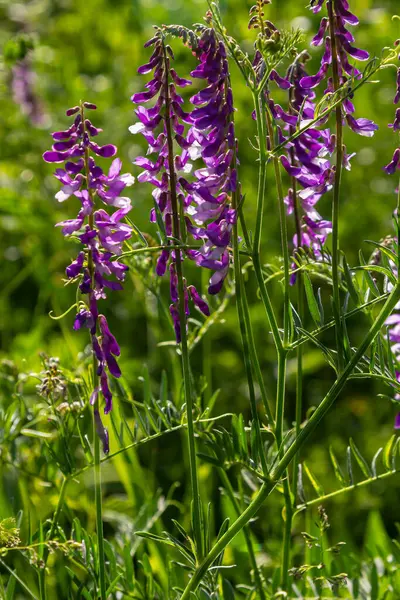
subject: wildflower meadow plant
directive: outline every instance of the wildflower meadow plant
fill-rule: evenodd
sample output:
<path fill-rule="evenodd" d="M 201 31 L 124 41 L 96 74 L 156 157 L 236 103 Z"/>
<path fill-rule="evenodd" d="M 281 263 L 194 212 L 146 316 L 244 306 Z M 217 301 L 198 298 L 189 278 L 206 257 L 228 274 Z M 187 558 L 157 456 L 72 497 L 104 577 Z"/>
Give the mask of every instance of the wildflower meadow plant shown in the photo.
<path fill-rule="evenodd" d="M 47 597 L 46 584 L 49 551 L 54 543 L 92 576 L 83 580 L 68 570 L 81 598 L 249 599 L 324 597 L 359 598 L 359 579 L 324 553 L 340 554 L 342 542 L 326 547 L 329 525 L 326 502 L 398 473 L 399 438 L 394 433 L 369 464 L 351 439 L 346 453 L 347 473 L 331 447 L 329 456 L 338 485 L 327 494 L 304 459 L 311 435 L 331 410 L 349 381 L 375 380 L 384 388 L 390 408 L 400 400 L 400 146 L 400 107 L 390 125 L 396 149 L 390 162 L 382 167 L 387 175 L 397 177 L 393 235 L 371 244 L 371 256 L 351 266 L 340 243 L 342 180 L 352 176 L 354 132 L 373 144 L 378 127 L 357 103 L 357 92 L 384 72 L 394 73 L 394 104 L 400 104 L 399 42 L 387 45 L 378 59 L 359 47 L 354 34 L 359 21 L 349 0 L 311 0 L 308 14 L 322 14 L 320 24 L 307 49 L 302 31 L 277 27 L 269 18 L 271 0 L 257 0 L 247 17 L 250 40 L 245 49 L 226 30 L 217 3 L 211 2 L 204 21 L 189 28 L 179 25 L 158 25 L 145 45 L 148 61 L 137 68 L 139 86 L 131 97 L 136 121 L 128 130 L 145 138 L 145 153 L 141 156 L 134 145 L 132 173 L 123 173 L 115 145 L 96 143 L 102 132 L 88 118 L 97 106 L 84 101 L 66 111 L 73 124 L 52 134 L 53 148 L 43 153 L 45 162 L 59 164 L 54 174 L 61 185 L 55 200 L 64 204 L 70 218 L 57 223 L 75 253 L 66 270 L 66 285 L 76 287 L 75 317 L 69 325 L 76 331 L 87 330 L 92 364 L 82 363 L 83 404 L 75 407 L 92 410 L 93 454 L 87 434 L 76 425 L 87 462 L 65 474 L 56 510 L 38 543 L 46 546 L 37 563 L 41 600 Z M 190 491 L 179 501 L 158 499 L 154 515 L 143 520 L 141 507 L 136 521 L 117 516 L 112 502 L 103 514 L 101 464 L 178 429 L 186 434 Z M 156 296 L 160 307 L 168 296 L 165 314 L 174 337 L 159 344 L 168 349 L 175 385 L 169 386 L 164 372 L 158 397 L 147 370 L 143 376 L 144 400 L 140 403 L 129 391 L 129 370 L 122 372 L 118 361 L 121 352 L 105 314 L 122 288 L 129 269 L 145 288 Z M 211 372 L 199 373 L 193 352 L 203 346 L 203 365 L 210 364 L 219 351 L 219 340 L 207 344 L 233 295 L 236 303 L 237 335 L 242 345 L 248 417 L 229 399 L 230 413 L 218 410 L 218 393 L 213 389 Z M 93 466 L 95 475 L 96 537 L 90 538 L 74 520 L 72 546 L 59 534 L 58 523 L 66 498 L 65 484 Z M 320 353 L 331 377 L 311 411 L 304 398 L 305 345 Z M 260 538 L 262 528 L 253 523 L 272 496 L 279 505 L 281 544 L 271 566 L 260 559 L 270 541 Z M 68 407 L 68 382 L 57 361 L 48 359 L 38 390 L 49 403 L 62 399 L 63 415 Z M 216 526 L 220 517 L 210 498 L 203 471 L 214 469 L 231 515 Z M 238 581 L 227 547 L 241 533 L 249 572 L 246 581 Z M 266 217 L 279 228 L 281 255 L 278 261 L 267 255 Z M 241 156 L 250 152 L 259 174 L 249 194 L 241 170 Z M 136 225 L 136 198 L 140 196 L 149 213 L 149 235 Z M 122 522 L 115 547 L 105 540 L 103 520 Z M 117 463 L 125 478 L 135 477 L 139 459 L 130 453 L 127 463 Z M 239 111 L 247 111 L 247 135 L 239 142 L 236 118 Z M 159 545 L 153 562 L 136 552 L 140 544 Z M 387 597 L 400 598 L 399 585 L 389 568 Z M 178 518 L 155 525 L 165 508 L 179 510 Z M 290 371 L 295 377 L 295 407 L 290 406 Z M 359 318 L 357 340 L 349 333 L 348 322 Z M 263 350 L 267 348 L 276 368 L 265 369 Z M 177 58 L 186 52 L 190 69 L 184 73 Z M 261 305 L 263 322 L 254 320 L 253 303 Z M 295 540 L 295 532 L 302 531 L 305 552 Z M 133 412 L 129 423 L 123 412 L 128 402 Z M 395 429 L 400 429 L 400 410 L 394 411 Z M 310 66 L 313 55 L 320 63 L 317 73 Z M 113 432 L 103 424 L 102 412 L 108 417 Z M 311 516 L 314 505 L 319 507 L 316 524 Z M 352 467 L 358 465 L 362 478 L 356 479 Z M 399 561 L 397 546 L 391 559 Z"/>

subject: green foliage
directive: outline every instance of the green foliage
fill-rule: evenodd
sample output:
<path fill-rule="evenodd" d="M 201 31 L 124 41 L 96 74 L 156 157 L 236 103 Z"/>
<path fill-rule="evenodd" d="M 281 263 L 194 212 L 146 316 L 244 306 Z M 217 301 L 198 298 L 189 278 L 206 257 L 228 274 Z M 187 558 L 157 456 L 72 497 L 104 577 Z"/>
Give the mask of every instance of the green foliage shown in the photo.
<path fill-rule="evenodd" d="M 97 598 L 99 549 L 95 528 L 90 394 L 91 358 L 84 334 L 72 332 L 72 314 L 65 309 L 77 306 L 73 286 L 64 286 L 64 268 L 76 250 L 62 239 L 53 224 L 70 216 L 70 206 L 54 202 L 55 184 L 40 156 L 50 144 L 49 131 L 65 126 L 63 111 L 83 98 L 97 103 L 104 138 L 120 147 L 125 167 L 143 150 L 142 143 L 126 131 L 133 118 L 128 97 L 144 85 L 135 70 L 149 58 L 143 47 L 156 23 L 173 47 L 183 77 L 194 68 L 198 34 L 206 25 L 196 23 L 207 9 L 207 4 L 100 0 L 22 3 L 6 0 L 0 6 L 2 116 L 0 120 L 0 251 L 2 259 L 0 299 L 0 597 L 9 600 L 43 597 L 39 582 L 45 578 L 48 599 Z M 166 284 L 154 275 L 155 249 L 168 238 L 159 215 L 155 226 L 147 225 L 152 199 L 144 185 L 132 188 L 134 236 L 124 258 L 130 269 L 126 294 L 104 308 L 122 345 L 124 379 L 114 385 L 115 409 L 103 420 L 110 433 L 111 454 L 102 458 L 106 585 L 110 598 L 178 599 L 202 558 L 195 553 L 191 530 L 189 470 L 186 453 L 187 427 L 180 370 L 168 309 Z M 394 524 L 398 489 L 398 437 L 391 432 L 395 407 L 387 400 L 400 390 L 386 332 L 382 331 L 358 364 L 334 409 L 319 425 L 298 466 L 291 578 L 294 597 L 394 600 L 400 596 L 400 535 Z M 371 0 L 353 2 L 362 20 L 357 39 L 377 57 L 367 64 L 354 102 L 381 126 L 374 142 L 345 133 L 348 152 L 358 151 L 350 174 L 343 174 L 340 245 L 343 250 L 340 267 L 344 337 L 342 352 L 347 364 L 355 354 L 357 345 L 383 305 L 396 278 L 392 270 L 398 253 L 390 233 L 395 186 L 381 171 L 393 152 L 394 139 L 387 134 L 388 113 L 392 114 L 394 69 L 376 70 L 393 56 L 380 50 L 399 36 L 391 17 L 398 4 L 385 0 L 378 9 Z M 189 345 L 195 402 L 194 419 L 204 524 L 204 548 L 209 551 L 254 499 L 266 479 L 260 455 L 265 449 L 268 474 L 280 463 L 273 430 L 261 426 L 263 448 L 258 444 L 255 422 L 251 420 L 232 280 L 220 299 L 212 301 L 212 316 L 189 319 Z M 210 5 L 214 27 L 225 39 L 230 53 L 242 184 L 247 197 L 241 208 L 249 228 L 243 230 L 242 269 L 254 336 L 268 395 L 273 397 L 276 358 L 262 306 L 258 300 L 250 257 L 256 211 L 257 146 L 250 90 L 257 87 L 252 61 L 255 46 L 263 53 L 263 70 L 288 67 L 294 53 L 306 46 L 319 20 L 296 1 L 260 3 L 250 16 L 258 30 L 248 29 L 248 8 L 237 0 Z M 281 508 L 286 486 L 282 478 L 258 514 L 219 555 L 192 598 L 202 600 L 261 599 L 285 597 L 280 589 Z M 285 428 L 280 455 L 289 449 L 294 439 L 295 350 L 303 348 L 304 428 L 335 374 L 336 354 L 332 349 L 334 320 L 329 298 L 332 277 L 329 262 L 317 263 L 301 252 L 295 259 L 305 285 L 306 311 L 298 311 L 293 289 L 293 338 L 289 345 Z M 280 319 L 283 275 L 275 189 L 268 165 L 265 219 L 263 227 L 263 275 Z M 44 122 L 37 128 L 12 100 L 12 66 L 27 58 L 34 74 L 34 90 L 43 105 Z M 317 110 L 329 110 L 360 82 L 351 80 L 337 93 L 324 98 Z M 328 506 L 331 527 L 322 531 L 320 515 L 314 525 L 313 506 Z M 188 268 L 188 276 L 201 288 L 199 269 Z M 222 469 L 229 479 L 220 491 L 215 480 Z M 310 72 L 315 72 L 319 56 L 312 50 Z M 320 211 L 329 215 L 328 198 Z M 261 424 L 265 423 L 263 409 L 258 402 Z M 48 313 L 64 316 L 56 321 Z M 289 220 L 290 238 L 295 226 Z M 380 78 L 379 88 L 370 80 Z M 250 562 L 252 548 L 257 561 Z"/>

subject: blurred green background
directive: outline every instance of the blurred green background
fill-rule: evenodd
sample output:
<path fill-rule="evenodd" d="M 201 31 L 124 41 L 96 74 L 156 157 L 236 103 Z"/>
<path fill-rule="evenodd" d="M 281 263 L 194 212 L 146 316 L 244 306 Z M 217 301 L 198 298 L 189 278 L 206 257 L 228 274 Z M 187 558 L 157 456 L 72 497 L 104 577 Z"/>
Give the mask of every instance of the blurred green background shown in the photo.
<path fill-rule="evenodd" d="M 189 26 L 202 20 L 207 8 L 205 1 L 163 0 L 35 0 L 28 2 L 0 0 L 0 47 L 5 48 L 11 39 L 22 33 L 32 37 L 35 47 L 29 56 L 34 77 L 33 86 L 43 119 L 37 126 L 12 98 L 12 64 L 3 57 L 0 64 L 0 357 L 15 364 L 3 362 L 0 404 L 6 407 L 13 401 L 12 389 L 5 384 L 10 370 L 26 373 L 41 371 L 40 352 L 59 357 L 64 369 L 78 369 L 87 340 L 84 332 L 72 332 L 72 313 L 60 322 L 49 319 L 48 312 L 63 313 L 74 301 L 74 290 L 63 285 L 64 270 L 75 251 L 53 224 L 74 215 L 74 200 L 59 205 L 54 197 L 59 185 L 52 175 L 52 165 L 45 164 L 40 155 L 51 146 L 50 132 L 68 127 L 65 109 L 85 99 L 99 106 L 92 120 L 104 130 L 100 142 L 117 144 L 125 172 L 139 173 L 131 161 L 145 150 L 140 136 L 132 136 L 127 129 L 135 120 L 130 95 L 142 89 L 145 79 L 137 75 L 137 67 L 147 61 L 148 53 L 142 46 L 152 34 L 152 25 L 178 23 Z M 386 124 L 393 121 L 394 109 L 395 70 L 389 69 L 379 74 L 380 82 L 364 86 L 356 96 L 357 115 L 375 120 L 381 127 L 373 139 L 359 137 L 346 129 L 345 142 L 349 152 L 356 152 L 351 172 L 344 172 L 341 200 L 340 241 L 350 264 L 355 264 L 360 246 L 367 255 L 372 250 L 363 240 L 378 240 L 391 233 L 396 183 L 381 170 L 391 157 L 397 141 Z M 127 382 L 135 397 L 142 400 L 142 366 L 147 363 L 154 386 L 159 382 L 162 368 L 173 373 L 173 350 L 157 343 L 173 339 L 169 322 L 159 312 L 159 305 L 136 272 L 132 272 L 123 293 L 111 293 L 103 308 L 122 347 L 121 365 Z M 369 458 L 391 436 L 395 409 L 392 404 L 376 395 L 383 390 L 369 382 L 348 385 L 332 412 L 313 437 L 307 452 L 309 463 L 329 489 L 330 476 L 327 449 L 330 442 L 342 457 L 350 435 Z M 222 320 L 213 328 L 202 349 L 212 353 L 212 390 L 221 389 L 215 414 L 228 410 L 248 412 L 247 394 L 235 308 L 233 299 Z M 394 522 L 400 519 L 398 497 L 400 482 L 395 478 L 338 500 L 328 506 L 335 541 L 346 541 L 350 550 L 363 545 L 370 511 L 379 510 L 391 536 L 395 534 Z M 145 477 L 147 490 L 141 492 L 152 495 L 160 485 L 165 494 L 174 481 L 181 481 L 180 498 L 189 486 L 181 460 L 184 437 L 170 436 L 139 455 L 137 478 Z M 357 45 L 380 57 L 382 49 L 400 36 L 399 22 L 391 19 L 398 9 L 398 0 L 352 0 L 351 7 L 362 23 L 355 31 Z M 250 95 L 236 70 L 232 67 L 243 189 L 246 194 L 246 212 L 250 226 L 254 221 L 257 170 L 256 155 L 251 143 L 255 134 Z M 21 491 L 17 472 L 1 463 L 4 485 L 0 494 L 0 518 L 14 514 L 25 505 L 38 518 L 46 518 L 55 499 L 43 502 L 43 490 L 33 478 L 25 477 L 25 492 Z M 305 0 L 274 0 L 267 13 L 278 27 L 301 27 L 304 31 L 306 48 L 320 21 L 307 9 Z M 318 351 L 308 346 L 305 355 L 305 406 L 317 404 L 333 378 Z M 253 300 L 251 308 L 262 365 L 268 387 L 273 389 L 275 375 L 274 352 L 251 275 L 248 282 Z M 254 36 L 247 28 L 249 4 L 241 0 L 221 1 L 221 13 L 229 33 L 251 52 Z M 280 248 L 277 206 L 273 180 L 270 173 L 263 239 L 263 262 L 279 263 Z M 133 203 L 132 218 L 141 230 L 155 236 L 155 229 L 147 223 L 151 202 L 149 186 L 137 183 L 126 191 Z M 257 527 L 269 540 L 264 549 L 273 562 L 278 543 L 281 524 L 278 505 L 272 501 Z M 178 40 L 173 42 L 179 74 L 185 78 L 194 65 L 194 57 Z M 200 473 L 203 485 L 219 514 L 219 502 L 211 467 L 203 466 Z M 123 494 L 121 474 L 116 466 L 108 466 L 106 495 Z M 293 417 L 295 358 L 289 371 L 288 417 Z M 21 440 L 19 452 L 32 443 L 32 454 L 24 457 L 31 470 L 36 470 L 33 457 L 41 442 Z M 204 356 L 200 345 L 193 355 L 193 372 L 198 380 Z M 350 333 L 355 342 L 367 324 L 361 320 L 351 322 Z M 91 482 L 87 482 L 87 495 L 79 497 L 90 522 Z M 28 380 L 23 384 L 29 403 L 36 404 L 34 385 Z M 323 216 L 329 218 L 331 196 L 327 195 L 318 207 Z M 310 72 L 316 72 L 321 50 L 313 49 Z M 282 302 L 279 285 L 271 287 L 275 304 Z M 187 276 L 200 285 L 199 272 L 193 268 Z M 151 260 L 139 266 L 150 270 L 154 286 Z M 166 300 L 168 293 L 164 283 L 160 292 Z M 77 486 L 73 503 L 83 491 Z M 143 481 L 134 483 L 137 489 L 143 488 Z M 126 511 L 135 512 L 134 502 Z"/>

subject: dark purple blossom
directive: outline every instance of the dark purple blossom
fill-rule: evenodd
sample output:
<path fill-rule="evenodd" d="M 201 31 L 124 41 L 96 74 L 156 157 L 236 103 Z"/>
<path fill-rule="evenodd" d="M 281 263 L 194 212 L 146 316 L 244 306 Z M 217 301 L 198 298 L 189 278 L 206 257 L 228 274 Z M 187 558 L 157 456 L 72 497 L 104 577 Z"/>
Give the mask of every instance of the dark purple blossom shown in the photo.
<path fill-rule="evenodd" d="M 389 175 L 395 174 L 400 168 L 400 144 L 395 150 L 392 159 L 384 168 L 385 172 Z M 393 132 L 397 132 L 400 131 L 400 108 L 396 110 L 394 124 L 389 124 L 389 128 L 393 129 Z M 400 100 L 400 67 L 397 71 L 396 84 L 396 93 L 394 101 L 396 105 Z M 399 59 L 400 61 L 400 54 Z"/>
<path fill-rule="evenodd" d="M 230 234 L 235 217 L 230 205 L 230 195 L 236 188 L 236 171 L 234 167 L 235 139 L 231 116 L 233 112 L 232 93 L 228 84 L 228 71 L 225 48 L 217 39 L 213 30 L 207 28 L 201 37 L 197 54 L 200 64 L 191 72 L 192 76 L 206 82 L 206 87 L 195 94 L 191 99 L 193 109 L 190 113 L 183 109 L 184 100 L 176 90 L 191 85 L 191 81 L 181 78 L 171 66 L 172 54 L 162 37 L 155 36 L 150 44 L 153 48 L 153 53 L 148 62 L 137 70 L 142 74 L 152 72 L 152 78 L 146 85 L 147 92 L 140 92 L 132 95 L 132 101 L 140 106 L 134 109 L 139 121 L 129 129 L 133 133 L 141 133 L 149 144 L 146 156 L 138 156 L 133 163 L 143 169 L 137 180 L 150 183 L 154 188 L 152 194 L 156 207 L 151 210 L 150 220 L 155 223 L 161 214 L 170 246 L 178 240 L 172 240 L 174 220 L 171 184 L 183 212 L 187 231 L 194 239 L 202 242 L 202 246 L 197 250 L 180 251 L 181 258 L 187 257 L 195 261 L 197 265 L 214 271 L 210 278 L 209 293 L 216 293 L 221 289 L 229 267 L 229 250 Z M 178 343 L 181 338 L 176 252 L 165 248 L 159 256 L 155 272 L 162 277 L 165 273 L 169 262 L 171 306 L 170 310 Z M 205 315 L 209 314 L 208 306 L 194 288 L 183 282 L 185 298 L 185 312 L 188 316 L 187 306 L 189 295 L 194 303 Z M 171 157 L 167 119 L 179 153 Z M 192 161 L 201 160 L 203 165 L 192 174 Z M 147 109 L 143 104 L 153 98 L 153 106 Z M 170 173 L 172 161 L 174 166 L 174 172 Z"/>
<path fill-rule="evenodd" d="M 361 79 L 362 75 L 360 71 L 349 62 L 349 58 L 361 61 L 369 60 L 369 53 L 352 45 L 355 40 L 353 34 L 348 30 L 347 25 L 356 26 L 359 22 L 357 17 L 349 11 L 349 0 L 332 0 L 333 20 L 332 31 L 327 17 L 322 18 L 318 32 L 311 42 L 315 46 L 321 46 L 325 39 L 325 50 L 321 60 L 320 68 L 316 75 L 310 76 L 306 75 L 301 79 L 300 84 L 304 89 L 311 89 L 318 86 L 326 77 L 332 64 L 332 53 L 333 49 L 332 36 L 335 36 L 336 59 L 338 70 L 339 85 L 344 85 L 349 78 Z M 343 114 L 350 128 L 356 133 L 363 136 L 371 137 L 378 128 L 376 124 L 365 118 L 356 119 L 351 115 L 355 112 L 355 108 L 350 99 L 345 99 L 341 105 Z M 311 1 L 311 8 L 314 13 L 320 12 L 325 0 Z M 334 87 L 330 77 L 325 93 L 332 93 Z"/>
<path fill-rule="evenodd" d="M 65 163 L 64 168 L 56 168 L 55 176 L 63 186 L 56 196 L 58 201 L 63 202 L 73 196 L 81 203 L 77 217 L 58 223 L 64 235 L 69 236 L 75 234 L 83 246 L 76 259 L 66 268 L 67 279 L 78 279 L 79 290 L 88 300 L 79 300 L 79 308 L 73 326 L 75 330 L 86 328 L 90 330 L 92 349 L 97 361 L 97 374 L 100 378 L 100 385 L 92 392 L 91 403 L 96 402 L 100 390 L 105 400 L 104 412 L 108 413 L 112 407 L 112 394 L 109 387 L 108 374 L 118 378 L 121 372 L 115 357 L 120 355 L 119 346 L 109 329 L 106 317 L 98 312 L 98 301 L 106 297 L 106 289 L 120 290 L 128 267 L 113 258 L 121 253 L 124 242 L 131 237 L 131 229 L 123 220 L 131 208 L 129 198 L 120 196 L 125 187 L 133 184 L 134 180 L 130 174 L 121 175 L 121 161 L 115 158 L 106 174 L 96 163 L 93 154 L 107 158 L 115 155 L 117 148 L 109 143 L 101 147 L 90 139 L 98 135 L 101 130 L 93 126 L 89 119 L 84 118 L 84 111 L 97 109 L 93 103 L 85 103 L 67 110 L 67 115 L 75 117 L 71 127 L 64 131 L 59 131 L 52 134 L 54 142 L 51 150 L 44 153 L 43 157 L 46 162 Z M 102 425 L 99 413 L 96 408 L 95 417 L 97 431 L 103 443 L 104 452 L 108 452 L 108 434 Z M 111 215 L 103 208 L 96 210 L 96 205 L 99 201 L 105 205 L 116 209 Z"/>
<path fill-rule="evenodd" d="M 316 210 L 316 205 L 323 195 L 331 190 L 334 179 L 334 171 L 328 157 L 333 153 L 335 146 L 335 141 L 329 129 L 321 130 L 309 128 L 292 142 L 286 146 L 286 154 L 281 156 L 281 162 L 286 171 L 296 181 L 296 201 L 302 210 L 303 218 L 298 214 L 300 231 L 294 236 L 293 241 L 295 251 L 300 247 L 309 251 L 316 260 L 323 260 L 322 248 L 332 228 L 331 223 L 323 219 Z M 303 53 L 289 69 L 286 78 L 290 82 L 289 101 L 289 111 L 286 112 L 269 98 L 269 107 L 274 118 L 282 122 L 282 138 L 284 143 L 286 133 L 290 135 L 296 130 L 315 118 L 315 93 L 312 89 L 303 87 L 301 83 L 307 76 L 305 65 L 308 55 Z M 294 193 L 291 187 L 285 200 L 288 214 L 294 213 Z M 296 276 L 292 275 L 291 284 L 295 284 Z M 349 167 L 349 157 L 345 158 Z M 291 267 L 296 268 L 295 262 Z"/>
<path fill-rule="evenodd" d="M 190 255 L 199 266 L 214 270 L 208 290 L 210 294 L 217 294 L 221 289 L 229 269 L 229 247 L 232 228 L 236 219 L 235 211 L 230 206 L 231 195 L 237 188 L 236 140 L 232 116 L 234 111 L 225 46 L 217 38 L 213 29 L 205 29 L 199 43 L 198 53 L 200 64 L 190 75 L 204 80 L 208 85 L 190 99 L 195 108 L 191 111 L 192 126 L 188 133 L 187 140 L 192 144 L 188 151 L 192 159 L 201 159 L 205 166 L 194 172 L 195 182 L 189 183 L 182 176 L 181 183 L 188 195 L 186 201 L 188 230 L 196 240 L 202 240 L 203 244 L 200 250 Z M 282 78 L 274 71 L 275 82 L 282 83 Z"/>

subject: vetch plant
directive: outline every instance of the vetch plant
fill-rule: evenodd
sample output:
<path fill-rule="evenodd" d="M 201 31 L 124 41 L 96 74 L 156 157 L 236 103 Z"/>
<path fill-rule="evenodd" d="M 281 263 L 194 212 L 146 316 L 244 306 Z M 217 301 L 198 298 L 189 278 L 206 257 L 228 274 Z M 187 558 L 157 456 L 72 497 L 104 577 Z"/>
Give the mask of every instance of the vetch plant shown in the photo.
<path fill-rule="evenodd" d="M 322 597 L 359 597 L 351 576 L 324 557 L 344 551 L 341 543 L 327 545 L 330 527 L 324 505 L 335 498 L 398 473 L 399 442 L 395 434 L 368 462 L 352 438 L 348 441 L 345 470 L 332 447 L 328 454 L 338 486 L 327 493 L 304 458 L 311 437 L 349 382 L 364 379 L 386 386 L 393 403 L 400 399 L 400 287 L 399 188 L 394 220 L 395 236 L 373 244 L 374 250 L 367 260 L 360 250 L 360 264 L 350 266 L 340 243 L 340 212 L 343 176 L 351 177 L 352 131 L 370 140 L 378 126 L 366 117 L 355 117 L 357 92 L 387 67 L 397 68 L 395 104 L 400 100 L 399 46 L 386 47 L 379 60 L 357 46 L 351 29 L 359 23 L 348 0 L 313 0 L 309 6 L 314 14 L 325 11 L 312 45 L 322 53 L 319 72 L 310 75 L 309 54 L 300 31 L 280 29 L 269 19 L 269 0 L 259 0 L 250 10 L 248 27 L 254 44 L 245 51 L 226 30 L 217 3 L 210 2 L 204 24 L 159 26 L 145 45 L 150 56 L 137 72 L 151 79 L 131 97 L 137 121 L 128 130 L 144 137 L 147 153 L 132 160 L 140 170 L 135 188 L 151 189 L 149 229 L 159 237 L 157 241 L 130 221 L 131 199 L 121 195 L 134 181 L 133 175 L 121 174 L 122 162 L 115 157 L 106 173 L 96 162 L 116 156 L 117 147 L 92 141 L 100 132 L 86 116 L 96 105 L 84 102 L 66 112 L 75 120 L 67 130 L 53 133 L 54 146 L 42 156 L 47 162 L 65 164 L 54 173 L 63 186 L 56 196 L 60 203 L 74 197 L 80 203 L 78 215 L 58 223 L 64 235 L 79 243 L 78 255 L 66 269 L 67 283 L 78 286 L 74 329 L 88 329 L 93 360 L 90 402 L 93 406 L 94 457 L 88 464 L 69 473 L 70 480 L 93 466 L 95 471 L 97 541 L 93 542 L 74 522 L 73 539 L 83 544 L 94 562 L 83 560 L 93 580 L 83 587 L 87 597 L 202 599 Z M 181 511 L 178 518 L 152 528 L 164 510 L 129 530 L 132 537 L 118 556 L 104 540 L 100 464 L 177 430 L 187 432 L 190 504 L 169 502 Z M 156 289 L 162 306 L 164 279 L 169 278 L 167 315 L 176 337 L 160 343 L 173 351 L 174 399 L 170 402 L 167 376 L 163 373 L 160 386 L 153 386 L 146 368 L 143 377 L 143 403 L 134 398 L 118 364 L 120 348 L 100 307 L 109 291 L 121 291 L 129 266 L 152 292 Z M 238 413 L 232 400 L 232 413 L 221 414 L 209 373 L 200 373 L 193 356 L 192 332 L 200 346 L 226 309 L 222 290 L 233 281 L 250 417 Z M 258 550 L 270 542 L 260 538 L 254 521 L 272 497 L 282 510 L 280 554 L 272 568 L 259 562 Z M 304 348 L 320 353 L 333 380 L 311 411 L 304 398 Z M 199 465 L 214 469 L 234 520 L 227 518 L 214 530 L 218 515 L 208 495 Z M 250 571 L 246 582 L 238 582 L 225 549 L 242 532 Z M 237 140 L 235 92 L 240 86 L 248 101 L 249 140 Z M 135 558 L 141 540 L 160 545 L 159 561 L 173 559 L 165 577 L 158 577 L 145 552 Z M 250 152 L 258 173 L 255 197 L 247 193 L 240 165 L 241 152 Z M 281 259 L 266 257 L 265 215 L 279 228 Z M 188 51 L 189 73 L 181 73 L 171 39 Z M 253 306 L 259 300 L 262 311 L 263 347 L 258 346 Z M 156 256 L 155 269 L 143 277 L 135 262 L 142 256 Z M 295 409 L 289 407 L 288 365 L 295 365 Z M 46 545 L 55 533 L 66 491 L 63 484 L 55 513 Z M 104 399 L 104 413 L 110 413 L 115 450 L 99 414 Z M 384 169 L 389 176 L 400 170 L 400 148 Z M 303 558 L 293 540 L 300 522 L 306 546 Z M 203 344 L 203 366 L 218 352 L 218 345 Z M 122 409 L 110 410 L 120 399 L 133 408 L 129 425 Z M 274 359 L 276 369 L 263 368 L 264 348 Z M 358 318 L 358 343 L 347 325 Z M 400 130 L 399 108 L 391 127 L 396 136 Z M 312 531 L 314 506 L 318 506 L 317 537 Z M 194 283 L 206 272 L 207 290 Z M 44 575 L 40 579 L 41 598 L 47 597 Z M 331 216 L 319 214 L 330 202 Z M 89 452 L 85 437 L 81 436 L 84 452 Z M 100 460 L 99 439 L 106 455 Z M 319 552 L 318 562 L 313 561 L 312 550 Z M 47 565 L 48 546 L 41 557 Z M 394 427 L 400 428 L 399 412 Z"/>

